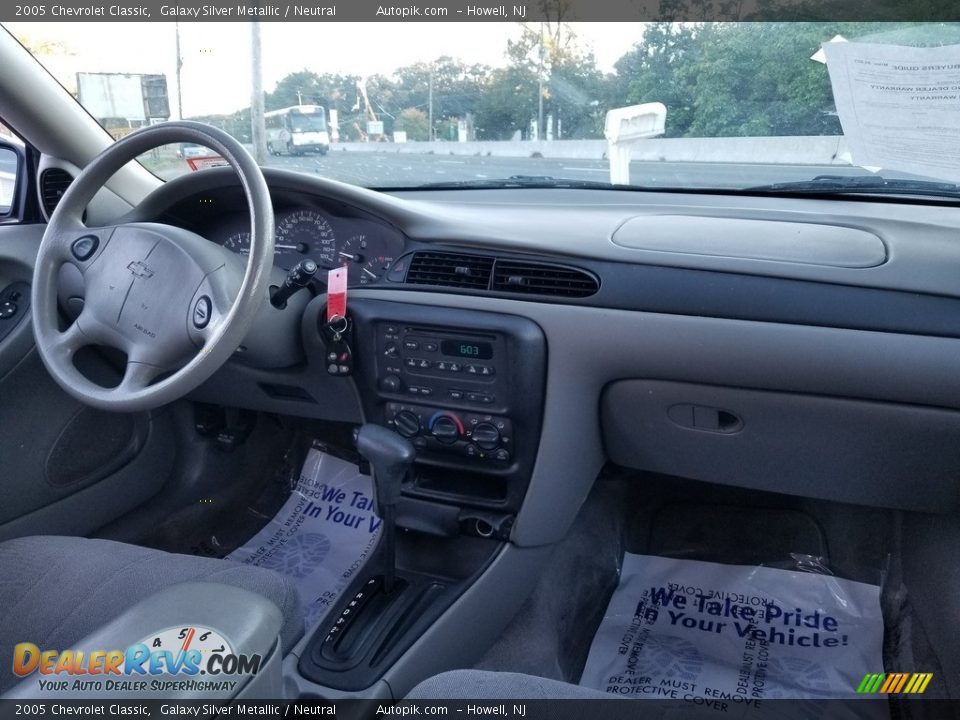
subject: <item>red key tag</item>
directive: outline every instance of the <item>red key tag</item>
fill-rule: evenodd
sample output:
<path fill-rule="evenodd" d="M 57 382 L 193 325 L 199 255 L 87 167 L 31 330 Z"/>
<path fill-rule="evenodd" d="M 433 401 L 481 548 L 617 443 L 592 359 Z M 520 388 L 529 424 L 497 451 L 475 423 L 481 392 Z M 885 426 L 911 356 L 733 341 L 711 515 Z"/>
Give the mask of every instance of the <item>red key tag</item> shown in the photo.
<path fill-rule="evenodd" d="M 327 282 L 327 323 L 339 318 L 345 318 L 346 314 L 347 290 L 347 268 L 342 267 L 329 270 Z"/>

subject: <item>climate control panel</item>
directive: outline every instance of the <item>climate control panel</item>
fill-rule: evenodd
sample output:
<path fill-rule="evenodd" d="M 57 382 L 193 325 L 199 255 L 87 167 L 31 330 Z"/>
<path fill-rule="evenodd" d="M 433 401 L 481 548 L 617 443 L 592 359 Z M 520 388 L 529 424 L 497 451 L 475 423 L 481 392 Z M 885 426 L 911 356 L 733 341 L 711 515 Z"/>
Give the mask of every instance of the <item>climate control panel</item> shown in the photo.
<path fill-rule="evenodd" d="M 386 405 L 385 423 L 401 435 L 411 440 L 418 449 L 457 455 L 461 457 L 503 466 L 508 465 L 512 459 L 513 427 L 509 418 L 484 413 L 466 412 L 431 406 L 391 402 Z"/>

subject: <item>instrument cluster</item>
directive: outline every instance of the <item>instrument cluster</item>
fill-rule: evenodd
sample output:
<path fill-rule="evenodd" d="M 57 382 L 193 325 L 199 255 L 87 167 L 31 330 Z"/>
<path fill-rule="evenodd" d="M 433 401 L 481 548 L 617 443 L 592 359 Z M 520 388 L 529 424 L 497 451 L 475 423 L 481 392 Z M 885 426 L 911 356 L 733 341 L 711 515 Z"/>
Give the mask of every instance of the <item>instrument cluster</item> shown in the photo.
<path fill-rule="evenodd" d="M 275 211 L 275 264 L 287 271 L 304 258 L 312 258 L 323 271 L 342 266 L 348 267 L 348 282 L 352 285 L 362 285 L 376 282 L 386 273 L 393 261 L 403 250 L 403 237 L 391 228 L 378 222 L 357 217 L 341 217 L 312 208 L 292 208 Z M 223 246 L 242 255 L 249 255 L 250 245 L 249 219 L 244 215 L 228 225 L 219 241 Z"/>

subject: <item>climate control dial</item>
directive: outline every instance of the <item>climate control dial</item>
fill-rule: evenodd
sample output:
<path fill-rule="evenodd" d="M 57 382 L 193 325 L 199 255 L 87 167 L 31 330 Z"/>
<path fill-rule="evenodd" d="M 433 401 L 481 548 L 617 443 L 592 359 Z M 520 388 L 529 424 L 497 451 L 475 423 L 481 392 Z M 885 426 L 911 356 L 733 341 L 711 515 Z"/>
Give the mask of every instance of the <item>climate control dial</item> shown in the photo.
<path fill-rule="evenodd" d="M 500 444 L 500 432 L 493 424 L 484 422 L 477 425 L 473 428 L 472 434 L 472 438 L 474 442 L 480 449 L 488 451 L 496 449 Z"/>
<path fill-rule="evenodd" d="M 405 410 L 398 413 L 394 419 L 396 430 L 402 437 L 409 438 L 415 437 L 419 432 L 421 427 L 420 423 L 420 419 L 415 413 Z"/>
<path fill-rule="evenodd" d="M 464 433 L 464 427 L 461 420 L 455 414 L 438 412 L 431 417 L 429 424 L 429 429 L 434 438 L 443 443 L 448 444 L 452 444 L 461 438 Z"/>

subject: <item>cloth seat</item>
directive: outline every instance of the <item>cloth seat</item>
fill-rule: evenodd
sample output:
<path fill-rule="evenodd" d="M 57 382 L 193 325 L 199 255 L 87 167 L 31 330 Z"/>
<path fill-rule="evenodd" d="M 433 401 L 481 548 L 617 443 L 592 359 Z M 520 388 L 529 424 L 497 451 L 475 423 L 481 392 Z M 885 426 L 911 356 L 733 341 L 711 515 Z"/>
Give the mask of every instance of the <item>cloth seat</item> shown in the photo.
<path fill-rule="evenodd" d="M 210 582 L 238 587 L 264 596 L 278 607 L 284 618 L 281 636 L 282 651 L 287 652 L 304 633 L 300 597 L 291 580 L 270 570 L 224 560 L 176 554 L 105 540 L 52 536 L 21 537 L 0 543 L 0 695 L 19 681 L 12 671 L 13 648 L 17 643 L 30 642 L 42 648 L 64 650 L 115 618 L 132 605 L 174 584 L 191 581 Z"/>
<path fill-rule="evenodd" d="M 556 699 L 582 700 L 599 699 L 610 700 L 618 697 L 597 690 L 546 678 L 516 673 L 473 670 L 455 670 L 436 675 L 420 683 L 407 694 L 406 700 L 456 700 L 460 699 L 491 700 L 543 700 Z"/>

